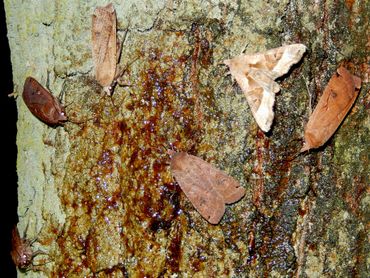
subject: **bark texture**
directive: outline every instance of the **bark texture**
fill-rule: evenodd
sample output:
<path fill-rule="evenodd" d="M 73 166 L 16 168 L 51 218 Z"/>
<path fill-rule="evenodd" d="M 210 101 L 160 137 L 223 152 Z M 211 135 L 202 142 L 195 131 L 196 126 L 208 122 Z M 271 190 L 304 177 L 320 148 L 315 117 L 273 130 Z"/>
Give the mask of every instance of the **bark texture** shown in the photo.
<path fill-rule="evenodd" d="M 38 237 L 32 248 L 49 253 L 35 257 L 34 264 L 44 264 L 26 274 L 32 277 L 326 277 L 367 277 L 369 272 L 370 248 L 368 240 L 370 196 L 369 191 L 370 104 L 369 87 L 369 21 L 370 7 L 366 1 L 311 1 L 305 0 L 259 1 L 140 1 L 122 0 L 112 1 L 117 13 L 118 36 L 124 40 L 120 64 L 127 67 L 122 79 L 127 86 L 117 87 L 112 97 L 105 96 L 93 76 L 91 45 L 91 17 L 96 6 L 106 5 L 106 1 L 36 1 L 6 0 L 5 5 L 15 87 L 20 95 L 25 78 L 31 75 L 57 95 L 63 91 L 67 114 L 71 120 L 84 122 L 80 124 L 67 123 L 57 128 L 47 127 L 30 113 L 21 98 L 17 97 L 18 119 L 19 230 L 31 238 Z M 221 62 L 244 52 L 251 53 L 281 46 L 290 43 L 303 43 L 309 48 L 303 59 L 278 81 L 282 88 L 276 97 L 274 122 L 271 131 L 265 135 L 257 126 L 242 92 L 227 74 L 227 68 Z M 169 170 L 168 147 L 196 155 L 224 170 L 240 182 L 247 192 L 242 201 L 226 207 L 226 213 L 219 225 L 211 225 L 199 215 L 171 177 Z M 291 159 L 302 147 L 304 126 L 331 76 L 341 64 L 363 80 L 362 88 L 352 110 L 329 142 L 319 149 Z"/>

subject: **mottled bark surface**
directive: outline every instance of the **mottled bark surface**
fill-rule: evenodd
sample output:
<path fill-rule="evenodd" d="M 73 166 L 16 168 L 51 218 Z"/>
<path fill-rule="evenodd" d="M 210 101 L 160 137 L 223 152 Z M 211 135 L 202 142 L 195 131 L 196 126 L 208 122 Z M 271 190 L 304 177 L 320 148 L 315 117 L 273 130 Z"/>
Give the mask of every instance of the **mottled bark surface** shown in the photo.
<path fill-rule="evenodd" d="M 368 238 L 370 197 L 369 192 L 369 105 L 369 22 L 370 6 L 364 1 L 114 1 L 118 19 L 119 36 L 124 39 L 120 64 L 128 67 L 123 77 L 127 86 L 117 87 L 112 98 L 105 96 L 93 77 L 91 49 L 91 17 L 95 6 L 106 4 L 101 1 L 5 1 L 9 39 L 12 55 L 14 81 L 20 94 L 26 76 L 33 76 L 56 95 L 63 91 L 66 111 L 71 120 L 84 122 L 80 124 L 67 123 L 57 128 L 49 128 L 30 114 L 21 98 L 17 98 L 19 117 L 18 125 L 19 227 L 21 233 L 29 222 L 27 237 L 39 237 L 33 248 L 45 250 L 49 255 L 40 255 L 33 260 L 35 264 L 44 264 L 39 272 L 27 272 L 30 277 L 92 277 L 175 277 L 366 277 L 369 272 L 370 249 Z M 243 94 L 236 83 L 232 81 L 222 61 L 244 52 L 251 53 L 281 46 L 289 43 L 303 43 L 309 48 L 304 58 L 279 80 L 282 89 L 276 97 L 274 122 L 271 131 L 265 135 L 257 126 Z M 248 193 L 241 201 L 228 207 L 219 225 L 211 225 L 199 215 L 171 177 L 167 148 L 191 153 L 219 167 L 239 181 Z M 352 110 L 332 138 L 321 148 L 290 160 L 301 149 L 304 126 L 331 76 L 340 64 L 363 79 L 362 88 Z"/>

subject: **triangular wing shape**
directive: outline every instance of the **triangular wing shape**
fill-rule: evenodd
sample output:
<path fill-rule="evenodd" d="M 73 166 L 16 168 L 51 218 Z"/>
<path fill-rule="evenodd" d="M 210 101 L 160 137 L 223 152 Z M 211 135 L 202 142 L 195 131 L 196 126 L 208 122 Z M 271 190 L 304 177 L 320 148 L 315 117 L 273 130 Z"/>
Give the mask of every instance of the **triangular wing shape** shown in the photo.
<path fill-rule="evenodd" d="M 212 224 L 217 224 L 221 219 L 225 210 L 225 203 L 234 203 L 244 196 L 245 192 L 236 180 L 232 178 L 225 173 L 217 169 L 205 161 L 195 156 L 182 152 L 174 154 L 171 160 L 171 171 L 176 180 L 186 195 L 197 210 L 206 220 Z"/>
<path fill-rule="evenodd" d="M 274 118 L 273 107 L 275 99 L 275 94 L 280 90 L 280 86 L 273 80 L 287 73 L 292 65 L 299 62 L 307 48 L 302 44 L 293 44 L 269 50 L 263 53 L 249 54 L 242 55 L 223 61 L 229 68 L 231 74 L 236 80 L 243 91 L 251 108 L 253 115 L 261 129 L 265 132 L 269 131 Z"/>

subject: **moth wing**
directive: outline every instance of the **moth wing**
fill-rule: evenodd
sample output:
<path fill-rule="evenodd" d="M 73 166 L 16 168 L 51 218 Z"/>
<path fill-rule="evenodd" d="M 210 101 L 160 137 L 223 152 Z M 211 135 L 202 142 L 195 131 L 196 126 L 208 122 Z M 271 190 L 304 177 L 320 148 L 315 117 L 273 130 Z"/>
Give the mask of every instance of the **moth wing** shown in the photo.
<path fill-rule="evenodd" d="M 16 226 L 14 226 L 14 228 L 12 230 L 12 237 L 11 242 L 12 240 L 12 247 L 17 246 L 21 244 L 21 238 L 18 230 Z"/>
<path fill-rule="evenodd" d="M 97 7 L 94 12 L 92 19 L 92 53 L 95 66 L 95 70 L 96 80 L 104 87 L 110 86 L 114 79 L 116 70 L 117 58 L 117 53 L 116 14 L 112 4 L 110 4 L 104 7 Z"/>
<path fill-rule="evenodd" d="M 266 53 L 266 59 L 271 61 L 271 69 L 274 75 L 275 75 L 274 79 L 275 79 L 287 73 L 291 67 L 293 65 L 299 62 L 306 50 L 306 46 L 302 44 L 292 44 L 269 50 Z"/>
<path fill-rule="evenodd" d="M 253 68 L 247 78 L 250 80 L 252 80 L 259 85 L 259 88 L 249 92 L 246 95 L 247 100 L 251 108 L 254 117 L 257 123 L 261 129 L 265 132 L 269 131 L 273 121 L 274 117 L 273 107 L 275 100 L 275 93 L 280 90 L 280 86 L 275 82 L 271 73 L 265 70 L 255 70 Z"/>
<path fill-rule="evenodd" d="M 13 261 L 16 265 L 19 260 L 19 248 L 22 244 L 22 240 L 19 234 L 19 232 L 16 226 L 15 225 L 12 231 L 12 236 L 11 240 L 12 244 L 12 248 L 10 253 Z"/>
<path fill-rule="evenodd" d="M 305 144 L 301 150 L 301 152 L 322 146 L 334 133 L 352 106 L 358 95 L 359 89 L 361 86 L 361 80 L 356 76 L 350 74 L 343 66 L 337 69 L 338 75 L 334 74 L 327 85 L 314 110 L 310 117 L 305 129 Z"/>
<path fill-rule="evenodd" d="M 221 219 L 225 211 L 225 203 L 223 198 L 210 186 L 205 186 L 204 176 L 203 178 L 197 173 L 193 171 L 186 173 L 175 171 L 172 172 L 176 180 L 187 197 L 196 209 L 209 223 L 213 224 L 217 224 Z"/>
<path fill-rule="evenodd" d="M 171 159 L 171 169 L 174 176 L 182 189 L 194 206 L 203 217 L 212 224 L 217 224 L 221 219 L 225 211 L 225 203 L 230 204 L 239 200 L 244 196 L 245 191 L 236 180 L 229 176 L 224 172 L 214 167 L 210 164 L 199 158 L 185 153 L 178 153 Z"/>
<path fill-rule="evenodd" d="M 223 199 L 213 188 L 209 187 L 206 189 L 202 187 L 198 186 L 201 181 L 198 177 L 193 177 L 193 182 L 185 181 L 180 178 L 176 178 L 176 179 L 187 197 L 191 202 L 196 209 L 209 223 L 214 224 L 218 224 L 223 216 L 225 211 L 225 204 Z"/>
<path fill-rule="evenodd" d="M 42 121 L 50 125 L 59 124 L 64 121 L 67 121 L 63 106 L 60 103 L 58 99 L 54 96 L 38 82 L 38 81 L 31 77 L 27 77 L 25 82 L 22 96 L 25 103 L 33 115 L 40 119 Z"/>
<path fill-rule="evenodd" d="M 223 62 L 230 67 L 230 72 L 237 82 L 243 91 L 251 108 L 253 115 L 261 129 L 266 132 L 270 129 L 274 117 L 273 108 L 276 93 L 280 90 L 280 87 L 274 80 L 288 72 L 289 68 L 300 60 L 307 47 L 302 44 L 294 44 L 269 50 L 264 53 L 260 53 L 245 55 L 241 55 L 229 60 Z"/>
<path fill-rule="evenodd" d="M 242 187 L 240 185 L 236 180 L 222 171 L 213 167 L 212 166 L 211 175 L 213 176 L 212 181 L 213 179 L 212 187 L 222 196 L 224 201 L 226 204 L 230 204 L 236 202 L 242 198 L 245 194 L 245 189 Z"/>
<path fill-rule="evenodd" d="M 233 203 L 241 199 L 245 194 L 245 190 L 235 179 L 228 175 L 223 171 L 216 168 L 210 164 L 195 156 L 194 164 L 203 163 L 203 170 L 206 174 L 210 185 L 222 198 L 224 203 L 229 204 Z"/>
<path fill-rule="evenodd" d="M 209 170 L 207 166 L 208 163 L 194 156 L 189 155 L 185 153 L 178 153 L 171 159 L 171 170 L 174 177 L 187 197 L 199 213 L 211 224 L 217 224 L 221 219 L 225 211 L 225 204 L 224 197 L 217 192 L 211 184 L 214 180 L 208 174 Z"/>

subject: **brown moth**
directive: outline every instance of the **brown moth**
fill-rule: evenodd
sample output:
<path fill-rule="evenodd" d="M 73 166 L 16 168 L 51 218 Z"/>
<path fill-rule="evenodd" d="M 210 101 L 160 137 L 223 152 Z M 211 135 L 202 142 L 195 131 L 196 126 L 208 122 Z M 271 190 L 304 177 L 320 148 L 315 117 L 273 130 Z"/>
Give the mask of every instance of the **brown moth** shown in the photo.
<path fill-rule="evenodd" d="M 92 54 L 95 67 L 95 77 L 99 84 L 103 87 L 105 92 L 110 96 L 112 92 L 112 88 L 111 88 L 116 76 L 116 69 L 118 60 L 117 47 L 117 32 L 116 27 L 117 21 L 115 9 L 111 3 L 104 7 L 98 7 L 96 8 L 92 17 Z"/>
<path fill-rule="evenodd" d="M 235 179 L 229 176 L 223 171 L 217 169 L 205 161 L 195 156 L 182 152 L 178 152 L 168 151 L 172 156 L 170 164 L 171 172 L 185 194 L 196 209 L 210 224 L 218 224 L 225 212 L 225 204 L 230 204 L 238 201 L 244 196 L 245 191 Z"/>
<path fill-rule="evenodd" d="M 31 240 L 27 239 L 21 237 L 18 230 L 16 226 L 12 229 L 12 249 L 10 254 L 15 265 L 22 271 L 34 270 L 35 271 L 37 270 L 37 266 L 33 265 L 33 258 L 40 254 L 44 254 L 46 253 L 40 250 L 34 252 L 31 247 L 35 240 Z"/>
<path fill-rule="evenodd" d="M 223 61 L 229 67 L 231 75 L 235 78 L 245 95 L 254 117 L 260 128 L 265 132 L 269 132 L 274 116 L 273 107 L 275 99 L 275 94 L 280 90 L 280 86 L 274 80 L 282 76 L 288 72 L 292 65 L 298 63 L 306 50 L 306 46 L 302 44 L 293 44 L 269 50 L 265 52 L 253 54 L 245 54 Z"/>
<path fill-rule="evenodd" d="M 361 85 L 361 79 L 358 77 L 350 74 L 344 67 L 340 67 L 330 80 L 323 93 L 305 128 L 305 132 L 304 136 L 305 142 L 303 147 L 300 152 L 303 152 L 313 148 L 317 148 L 326 143 L 328 139 L 332 136 L 345 117 L 357 98 Z"/>
<path fill-rule="evenodd" d="M 59 125 L 68 120 L 65 113 L 64 108 L 56 97 L 55 97 L 37 81 L 33 77 L 28 77 L 25 81 L 24 86 L 22 97 L 27 107 L 28 107 L 32 114 L 45 123 L 51 126 Z"/>

